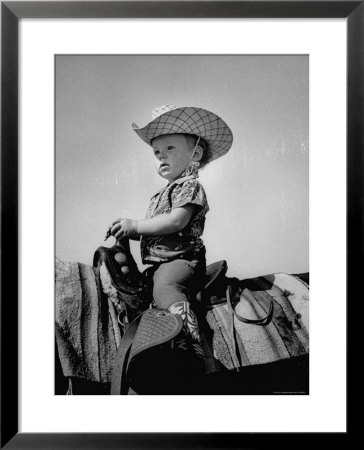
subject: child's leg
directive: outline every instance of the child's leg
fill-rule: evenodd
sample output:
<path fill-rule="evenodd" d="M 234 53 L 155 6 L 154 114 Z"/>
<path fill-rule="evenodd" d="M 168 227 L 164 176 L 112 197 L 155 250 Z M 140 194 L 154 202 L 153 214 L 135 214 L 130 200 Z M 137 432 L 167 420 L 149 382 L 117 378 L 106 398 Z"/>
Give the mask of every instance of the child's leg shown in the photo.
<path fill-rule="evenodd" d="M 158 307 L 167 309 L 176 302 L 185 301 L 189 302 L 204 285 L 205 271 L 205 264 L 197 260 L 189 261 L 181 259 L 177 259 L 167 263 L 162 263 L 154 273 L 153 278 L 154 283 L 153 292 L 153 297 L 155 302 Z"/>
<path fill-rule="evenodd" d="M 153 297 L 155 302 L 158 307 L 167 309 L 174 314 L 178 314 L 182 317 L 186 330 L 191 334 L 195 341 L 199 341 L 200 339 L 197 319 L 190 307 L 190 302 L 197 292 L 203 288 L 205 275 L 205 263 L 197 260 L 190 261 L 179 259 L 170 262 L 161 264 L 154 274 L 154 280 Z"/>

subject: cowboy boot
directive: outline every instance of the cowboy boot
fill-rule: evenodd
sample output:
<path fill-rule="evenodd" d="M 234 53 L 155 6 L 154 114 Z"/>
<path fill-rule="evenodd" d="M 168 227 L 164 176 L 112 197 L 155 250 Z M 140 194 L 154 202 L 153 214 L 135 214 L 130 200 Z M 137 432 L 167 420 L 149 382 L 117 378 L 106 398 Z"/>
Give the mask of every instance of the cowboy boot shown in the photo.
<path fill-rule="evenodd" d="M 196 373 L 196 375 L 202 374 L 204 370 L 204 353 L 202 348 L 198 322 L 197 318 L 190 306 L 189 302 L 185 301 L 180 301 L 171 305 L 168 309 L 172 314 L 179 315 L 183 322 L 183 332 L 174 341 L 174 348 L 181 351 L 181 355 L 184 351 L 184 358 L 192 370 L 191 374 Z"/>

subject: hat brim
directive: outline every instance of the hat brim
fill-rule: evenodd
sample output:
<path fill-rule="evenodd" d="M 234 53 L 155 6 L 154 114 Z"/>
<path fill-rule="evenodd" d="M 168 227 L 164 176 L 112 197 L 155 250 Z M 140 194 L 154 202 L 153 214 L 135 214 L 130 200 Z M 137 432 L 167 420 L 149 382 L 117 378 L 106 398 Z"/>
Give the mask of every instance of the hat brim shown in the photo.
<path fill-rule="evenodd" d="M 210 161 L 217 159 L 227 153 L 231 147 L 233 140 L 233 135 L 231 130 L 225 122 L 218 116 L 212 112 L 201 108 L 193 107 L 180 107 L 172 110 L 160 115 L 141 129 L 134 122 L 131 127 L 143 141 L 149 145 L 152 145 L 152 140 L 161 135 L 181 133 L 199 136 L 207 142 L 212 155 Z"/>

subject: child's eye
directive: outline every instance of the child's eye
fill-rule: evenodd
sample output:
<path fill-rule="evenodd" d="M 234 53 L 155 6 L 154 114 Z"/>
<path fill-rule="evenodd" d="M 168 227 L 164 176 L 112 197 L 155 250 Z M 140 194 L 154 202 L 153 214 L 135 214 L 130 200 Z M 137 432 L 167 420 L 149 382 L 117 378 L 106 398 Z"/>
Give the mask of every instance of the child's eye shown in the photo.
<path fill-rule="evenodd" d="M 169 150 L 173 149 L 175 147 L 171 145 L 170 145 L 166 148 Z"/>

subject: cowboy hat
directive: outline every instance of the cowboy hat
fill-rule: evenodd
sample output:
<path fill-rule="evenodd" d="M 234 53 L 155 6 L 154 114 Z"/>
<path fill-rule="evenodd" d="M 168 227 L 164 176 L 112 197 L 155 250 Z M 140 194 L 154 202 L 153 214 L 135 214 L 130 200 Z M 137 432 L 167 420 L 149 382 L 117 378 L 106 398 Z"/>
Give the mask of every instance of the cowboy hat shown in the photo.
<path fill-rule="evenodd" d="M 176 107 L 172 105 L 165 105 L 154 108 L 152 112 L 152 121 L 142 128 L 140 128 L 134 123 L 132 123 L 132 128 L 143 141 L 152 146 L 152 140 L 157 137 L 162 135 L 179 133 L 196 135 L 204 139 L 207 143 L 211 152 L 211 156 L 210 161 L 217 159 L 227 153 L 232 145 L 233 137 L 232 131 L 224 121 L 214 113 L 204 109 L 196 107 Z"/>

